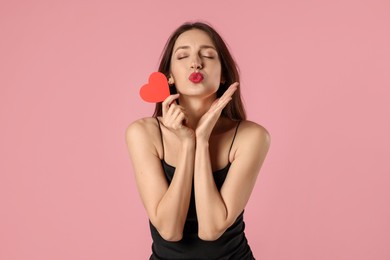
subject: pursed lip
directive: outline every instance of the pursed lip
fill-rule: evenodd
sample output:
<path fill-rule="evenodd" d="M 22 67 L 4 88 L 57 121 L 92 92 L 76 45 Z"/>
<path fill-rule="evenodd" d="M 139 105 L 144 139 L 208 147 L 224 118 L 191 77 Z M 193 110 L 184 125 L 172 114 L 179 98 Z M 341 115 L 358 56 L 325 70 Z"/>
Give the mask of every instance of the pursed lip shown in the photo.
<path fill-rule="evenodd" d="M 203 74 L 199 72 L 195 72 L 191 73 L 188 79 L 192 82 L 194 83 L 198 83 L 202 81 L 204 78 Z"/>

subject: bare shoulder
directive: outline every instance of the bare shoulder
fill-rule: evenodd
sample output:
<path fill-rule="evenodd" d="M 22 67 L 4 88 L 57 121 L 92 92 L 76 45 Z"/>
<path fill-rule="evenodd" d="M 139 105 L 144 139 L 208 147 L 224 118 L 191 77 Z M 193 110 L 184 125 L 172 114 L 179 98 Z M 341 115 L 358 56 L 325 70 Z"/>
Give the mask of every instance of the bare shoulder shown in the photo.
<path fill-rule="evenodd" d="M 126 129 L 126 138 L 127 140 L 144 136 L 154 136 L 156 129 L 157 122 L 155 118 L 153 117 L 146 117 L 137 120 L 131 123 Z"/>
<path fill-rule="evenodd" d="M 133 122 L 126 128 L 125 135 L 126 141 L 130 150 L 133 147 L 138 150 L 140 146 L 147 148 L 155 153 L 156 149 L 155 145 L 156 141 L 156 137 L 158 136 L 158 125 L 156 118 L 152 117 L 146 117 L 137 120 Z"/>
<path fill-rule="evenodd" d="M 252 170 L 248 170 L 248 172 L 252 172 L 255 176 L 258 173 L 265 158 L 269 150 L 271 141 L 271 137 L 269 131 L 263 126 L 250 120 L 246 120 L 241 122 L 237 133 L 233 158 L 241 168 L 244 167 L 251 167 Z"/>
<path fill-rule="evenodd" d="M 269 145 L 271 141 L 271 136 L 268 130 L 263 126 L 255 122 L 247 120 L 243 120 L 240 124 L 239 129 L 239 136 L 242 142 L 247 143 L 252 142 L 252 144 L 254 144 L 253 142 L 260 142 L 269 146 Z"/>

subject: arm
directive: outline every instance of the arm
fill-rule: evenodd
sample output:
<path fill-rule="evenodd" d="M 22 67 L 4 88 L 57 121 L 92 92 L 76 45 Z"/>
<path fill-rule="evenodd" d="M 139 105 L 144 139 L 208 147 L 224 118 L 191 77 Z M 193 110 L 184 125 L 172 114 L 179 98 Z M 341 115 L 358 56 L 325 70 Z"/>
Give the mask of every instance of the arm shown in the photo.
<path fill-rule="evenodd" d="M 150 127 L 152 123 L 150 121 L 148 128 L 145 119 L 137 121 L 129 126 L 126 132 L 126 138 L 129 152 L 133 166 L 138 190 L 144 206 L 151 222 L 156 228 L 162 237 L 168 241 L 177 241 L 181 239 L 184 225 L 188 210 L 192 186 L 195 143 L 190 141 L 182 142 L 181 149 L 178 153 L 177 165 L 173 179 L 169 187 L 162 168 L 160 159 L 155 146 L 151 140 L 151 136 L 156 136 L 156 133 L 151 133 Z"/>
<path fill-rule="evenodd" d="M 162 122 L 169 132 L 174 133 L 179 140 L 181 145 L 178 152 L 177 164 L 175 173 L 169 186 L 168 184 L 156 148 L 153 141 L 153 136 L 160 136 L 156 130 L 157 122 L 147 123 L 147 119 L 137 121 L 128 127 L 126 135 L 129 152 L 132 159 L 137 185 L 141 198 L 150 220 L 164 239 L 170 241 L 176 241 L 181 240 L 186 217 L 188 210 L 192 186 L 195 146 L 195 136 L 194 131 L 185 125 L 187 118 L 185 109 L 177 104 L 175 100 L 179 97 L 179 94 L 168 96 L 162 104 Z"/>
<path fill-rule="evenodd" d="M 196 144 L 194 183 L 195 197 L 199 227 L 199 237 L 203 240 L 216 240 L 231 226 L 245 207 L 252 191 L 259 171 L 268 151 L 270 143 L 270 136 L 266 129 L 253 123 L 243 128 L 236 143 L 238 147 L 224 184 L 219 192 L 215 184 L 212 174 L 209 151 L 208 140 L 202 139 L 197 139 Z"/>

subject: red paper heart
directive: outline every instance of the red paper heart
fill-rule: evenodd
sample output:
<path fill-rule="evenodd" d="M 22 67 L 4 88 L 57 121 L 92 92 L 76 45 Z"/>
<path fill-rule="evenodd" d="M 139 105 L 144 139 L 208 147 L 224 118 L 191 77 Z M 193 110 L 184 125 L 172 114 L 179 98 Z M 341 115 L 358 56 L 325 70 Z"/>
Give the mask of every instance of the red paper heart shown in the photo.
<path fill-rule="evenodd" d="M 148 84 L 143 85 L 140 90 L 140 95 L 143 100 L 147 102 L 155 103 L 164 101 L 170 94 L 168 83 L 167 79 L 163 73 L 159 72 L 153 72 L 149 77 L 149 79 Z"/>

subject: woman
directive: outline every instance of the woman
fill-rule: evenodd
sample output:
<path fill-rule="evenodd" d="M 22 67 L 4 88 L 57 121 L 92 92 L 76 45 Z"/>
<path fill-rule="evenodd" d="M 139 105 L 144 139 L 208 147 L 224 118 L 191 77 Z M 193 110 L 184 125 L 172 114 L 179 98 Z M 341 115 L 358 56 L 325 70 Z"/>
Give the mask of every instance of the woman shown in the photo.
<path fill-rule="evenodd" d="M 267 130 L 262 126 L 247 120 L 240 97 L 239 74 L 235 63 L 225 44 L 217 32 L 210 26 L 204 23 L 184 23 L 169 38 L 162 55 L 159 71 L 165 74 L 171 87 L 178 94 L 173 94 L 157 105 L 153 117 L 140 119 L 128 126 L 126 133 L 126 139 L 135 174 L 138 190 L 149 218 L 151 233 L 153 239 L 151 259 L 254 259 L 253 255 L 244 233 L 243 212 L 252 191 L 259 171 L 268 151 L 270 143 L 270 136 Z"/>

